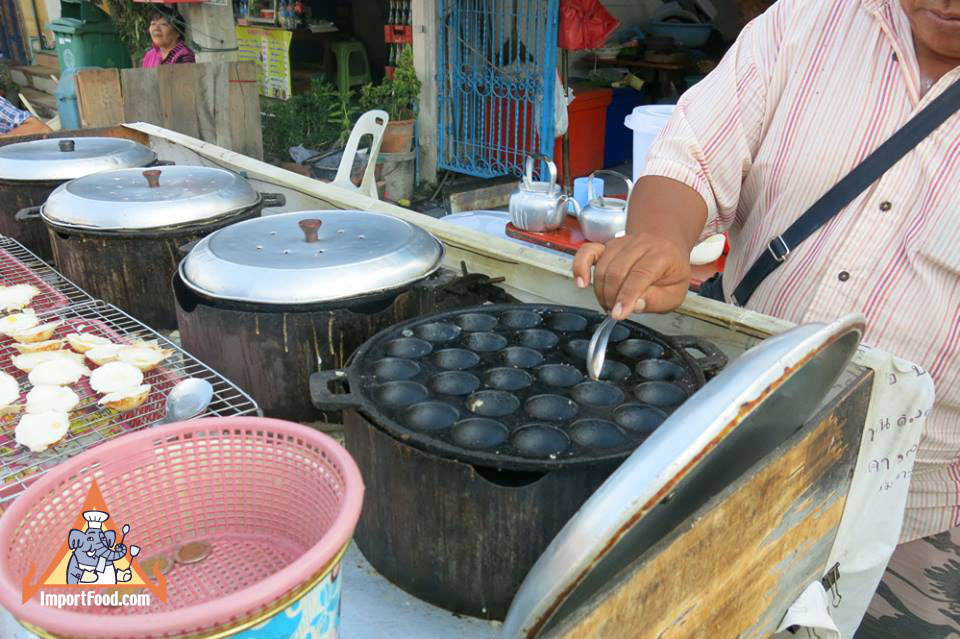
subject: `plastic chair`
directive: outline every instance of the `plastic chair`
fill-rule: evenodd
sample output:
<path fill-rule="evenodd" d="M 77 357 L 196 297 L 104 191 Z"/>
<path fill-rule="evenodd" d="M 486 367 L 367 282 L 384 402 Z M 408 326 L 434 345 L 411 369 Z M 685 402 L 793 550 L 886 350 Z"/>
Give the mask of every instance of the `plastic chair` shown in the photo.
<path fill-rule="evenodd" d="M 340 92 L 345 93 L 352 87 L 366 84 L 372 81 L 369 64 L 364 44 L 354 40 L 344 41 L 331 43 L 331 50 L 336 58 L 337 72 L 337 85 Z"/>
<path fill-rule="evenodd" d="M 347 142 L 335 177 L 332 184 L 347 189 L 355 191 L 372 198 L 379 199 L 375 175 L 375 170 L 383 136 L 389 120 L 387 112 L 380 110 L 371 110 L 360 116 L 353 128 Z M 368 161 L 360 186 L 354 185 L 351 179 L 352 168 L 360 141 L 365 135 L 371 135 L 373 139 L 370 146 Z"/>

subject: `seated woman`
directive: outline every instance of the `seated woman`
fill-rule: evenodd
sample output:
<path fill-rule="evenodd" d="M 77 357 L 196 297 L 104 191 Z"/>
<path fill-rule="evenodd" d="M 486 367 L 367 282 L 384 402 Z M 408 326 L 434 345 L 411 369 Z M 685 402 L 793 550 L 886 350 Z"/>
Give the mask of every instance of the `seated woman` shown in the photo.
<path fill-rule="evenodd" d="M 158 5 L 151 17 L 149 32 L 152 42 L 152 48 L 145 54 L 142 64 L 142 68 L 151 68 L 166 64 L 192 63 L 196 62 L 194 52 L 187 47 L 183 37 L 184 21 L 176 9 Z"/>

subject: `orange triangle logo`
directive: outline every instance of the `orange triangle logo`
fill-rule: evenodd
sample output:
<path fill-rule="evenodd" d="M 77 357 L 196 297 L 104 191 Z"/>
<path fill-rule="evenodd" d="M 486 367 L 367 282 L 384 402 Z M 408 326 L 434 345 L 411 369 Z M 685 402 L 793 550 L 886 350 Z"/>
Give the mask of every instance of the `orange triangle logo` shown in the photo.
<path fill-rule="evenodd" d="M 130 588 L 135 589 L 147 589 L 162 602 L 166 602 L 166 580 L 159 568 L 159 562 L 154 563 L 153 570 L 154 583 L 139 564 L 135 546 L 123 547 L 124 553 L 118 559 L 108 562 L 83 551 L 84 538 L 97 537 L 97 529 L 119 543 L 108 548 L 101 543 L 101 549 L 115 554 L 123 537 L 116 527 L 96 481 L 93 481 L 82 508 L 73 524 L 73 530 L 64 532 L 63 543 L 54 558 L 36 583 L 31 584 L 36 572 L 36 566 L 31 562 L 30 567 L 22 582 L 22 600 L 24 604 L 37 594 L 44 586 L 71 589 L 107 588 L 112 589 Z"/>

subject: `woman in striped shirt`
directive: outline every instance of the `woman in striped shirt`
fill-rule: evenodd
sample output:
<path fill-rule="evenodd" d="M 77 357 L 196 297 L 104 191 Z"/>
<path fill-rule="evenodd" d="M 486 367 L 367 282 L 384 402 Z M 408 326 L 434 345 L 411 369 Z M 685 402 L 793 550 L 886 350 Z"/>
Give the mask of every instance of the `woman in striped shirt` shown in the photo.
<path fill-rule="evenodd" d="M 701 237 L 721 231 L 730 232 L 731 249 L 723 279 L 726 300 L 766 247 L 823 194 L 960 76 L 960 0 L 781 0 L 747 26 L 716 70 L 682 97 L 673 118 L 650 150 L 644 172 L 632 192 L 626 236 L 605 245 L 586 244 L 575 258 L 574 273 L 578 286 L 586 286 L 595 263 L 594 286 L 599 302 L 618 319 L 635 312 L 667 312 L 683 302 L 690 277 L 689 251 Z M 748 302 L 748 308 L 795 322 L 827 321 L 848 312 L 859 312 L 868 319 L 864 342 L 922 365 L 934 379 L 938 398 L 925 427 L 911 482 L 901 541 L 857 638 L 960 638 L 960 115 L 956 113 L 829 222 L 791 252 L 782 265 L 762 282 Z"/>

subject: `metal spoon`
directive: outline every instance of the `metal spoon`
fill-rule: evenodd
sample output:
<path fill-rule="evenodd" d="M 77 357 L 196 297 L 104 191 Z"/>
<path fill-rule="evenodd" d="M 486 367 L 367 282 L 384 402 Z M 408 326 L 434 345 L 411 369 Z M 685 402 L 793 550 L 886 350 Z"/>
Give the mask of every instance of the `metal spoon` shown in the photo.
<path fill-rule="evenodd" d="M 599 380 L 600 374 L 602 370 L 604 362 L 608 343 L 613 330 L 617 322 L 613 317 L 608 315 L 600 324 L 595 331 L 588 346 L 586 359 L 587 371 L 590 378 L 595 381 Z"/>
<path fill-rule="evenodd" d="M 209 404 L 213 396 L 213 386 L 205 380 L 197 378 L 187 378 L 176 384 L 166 399 L 165 416 L 155 423 L 163 424 L 186 420 L 195 417 L 203 412 Z"/>

